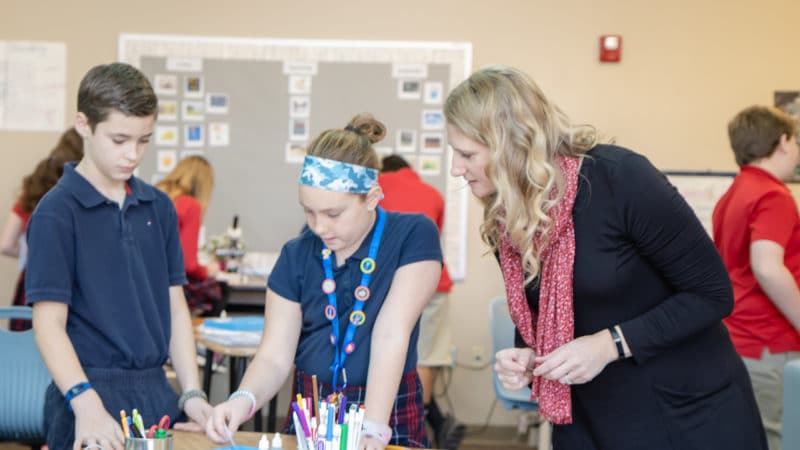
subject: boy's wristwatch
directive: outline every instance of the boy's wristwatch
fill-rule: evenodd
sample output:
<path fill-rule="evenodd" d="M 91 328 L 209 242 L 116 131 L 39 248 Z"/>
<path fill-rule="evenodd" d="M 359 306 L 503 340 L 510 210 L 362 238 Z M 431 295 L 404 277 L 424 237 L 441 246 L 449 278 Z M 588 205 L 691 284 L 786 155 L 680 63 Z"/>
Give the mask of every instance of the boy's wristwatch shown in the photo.
<path fill-rule="evenodd" d="M 193 389 L 183 393 L 178 400 L 178 409 L 182 412 L 184 408 L 186 401 L 192 398 L 200 397 L 207 401 L 207 396 L 205 392 L 199 389 Z"/>

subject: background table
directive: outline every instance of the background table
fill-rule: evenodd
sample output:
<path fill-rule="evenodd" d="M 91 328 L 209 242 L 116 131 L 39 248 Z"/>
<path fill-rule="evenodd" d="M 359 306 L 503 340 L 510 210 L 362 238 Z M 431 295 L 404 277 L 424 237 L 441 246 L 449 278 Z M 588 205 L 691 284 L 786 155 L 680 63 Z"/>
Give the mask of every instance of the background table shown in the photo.
<path fill-rule="evenodd" d="M 237 389 L 243 377 L 248 362 L 256 353 L 258 347 L 229 346 L 206 339 L 197 331 L 197 327 L 203 322 L 204 318 L 197 318 L 193 321 L 196 342 L 206 347 L 205 358 L 205 365 L 203 371 L 203 391 L 210 397 L 211 379 L 213 372 L 213 362 L 215 354 L 229 357 L 229 394 Z M 267 432 L 276 432 L 277 392 L 274 397 L 268 402 Z M 262 431 L 263 417 L 259 408 L 254 415 L 254 425 L 255 431 Z"/>

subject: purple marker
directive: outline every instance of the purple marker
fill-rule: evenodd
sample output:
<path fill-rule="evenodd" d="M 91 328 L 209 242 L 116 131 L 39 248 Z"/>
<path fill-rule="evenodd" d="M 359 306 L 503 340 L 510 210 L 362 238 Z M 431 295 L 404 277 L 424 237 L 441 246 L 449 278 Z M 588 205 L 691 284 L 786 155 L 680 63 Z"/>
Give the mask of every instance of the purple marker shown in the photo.
<path fill-rule="evenodd" d="M 346 410 L 347 401 L 347 397 L 346 395 L 342 395 L 339 407 L 339 411 L 338 424 L 343 424 Z"/>

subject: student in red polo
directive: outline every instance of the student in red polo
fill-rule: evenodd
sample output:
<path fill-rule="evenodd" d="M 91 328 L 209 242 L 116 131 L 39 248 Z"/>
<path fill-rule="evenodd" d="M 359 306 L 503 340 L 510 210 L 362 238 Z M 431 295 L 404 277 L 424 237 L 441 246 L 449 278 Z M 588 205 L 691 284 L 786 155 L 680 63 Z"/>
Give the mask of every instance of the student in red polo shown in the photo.
<path fill-rule="evenodd" d="M 800 277 L 800 217 L 795 200 L 783 180 L 789 179 L 800 161 L 797 139 L 798 125 L 794 119 L 776 108 L 753 106 L 738 113 L 728 125 L 729 138 L 740 172 L 729 189 L 720 200 L 713 213 L 713 229 L 714 241 L 730 274 L 734 289 L 735 305 L 732 314 L 724 320 L 738 353 L 742 356 L 750 374 L 771 450 L 780 450 L 783 368 L 788 360 L 800 358 L 800 292 L 797 281 Z"/>

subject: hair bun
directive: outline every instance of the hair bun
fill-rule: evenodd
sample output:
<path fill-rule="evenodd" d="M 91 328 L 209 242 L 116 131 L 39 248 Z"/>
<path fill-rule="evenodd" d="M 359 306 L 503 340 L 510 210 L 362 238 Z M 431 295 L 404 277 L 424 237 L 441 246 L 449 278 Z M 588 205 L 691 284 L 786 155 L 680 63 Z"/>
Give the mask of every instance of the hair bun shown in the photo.
<path fill-rule="evenodd" d="M 353 131 L 362 136 L 366 137 L 370 142 L 372 144 L 379 142 L 386 136 L 386 126 L 371 115 L 367 113 L 361 113 L 352 118 L 345 129 Z"/>

